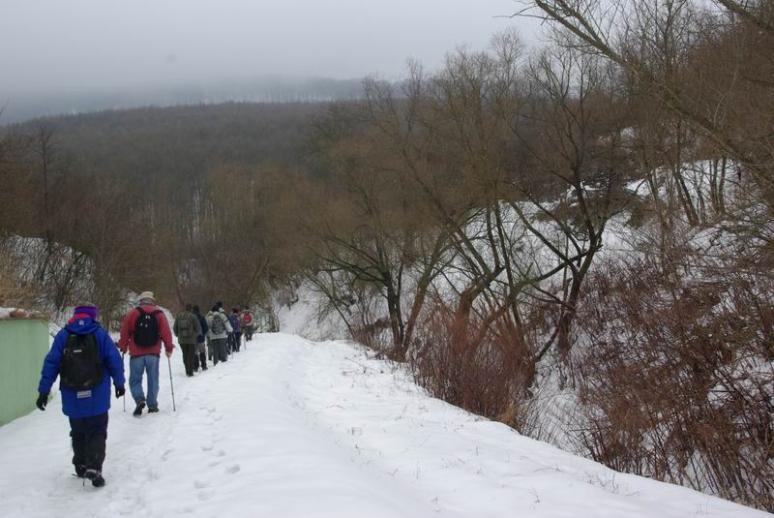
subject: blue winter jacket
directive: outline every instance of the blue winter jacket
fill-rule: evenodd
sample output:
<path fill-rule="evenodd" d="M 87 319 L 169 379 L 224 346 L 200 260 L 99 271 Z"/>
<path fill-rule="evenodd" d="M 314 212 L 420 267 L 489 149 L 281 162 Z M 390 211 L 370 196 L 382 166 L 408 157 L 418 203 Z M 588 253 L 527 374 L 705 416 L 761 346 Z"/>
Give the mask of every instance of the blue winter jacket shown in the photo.
<path fill-rule="evenodd" d="M 89 391 L 77 391 L 60 385 L 63 413 L 72 418 L 80 418 L 93 416 L 105 413 L 110 408 L 111 392 L 110 379 L 118 387 L 125 387 L 124 365 L 117 347 L 105 329 L 97 322 L 89 318 L 73 318 L 70 323 L 56 335 L 51 348 L 44 361 L 38 391 L 44 393 L 49 393 L 59 374 L 63 350 L 68 340 L 69 333 L 83 335 L 95 333 L 104 368 L 102 379 L 100 383 Z"/>
<path fill-rule="evenodd" d="M 197 337 L 197 343 L 205 343 L 205 336 L 207 336 L 208 331 L 208 327 L 206 319 L 201 313 L 195 313 L 195 315 L 199 320 L 202 332 L 202 334 Z"/>
<path fill-rule="evenodd" d="M 241 331 L 241 323 L 239 318 L 236 314 L 232 313 L 228 315 L 228 317 L 232 327 L 235 333 L 240 333 Z"/>

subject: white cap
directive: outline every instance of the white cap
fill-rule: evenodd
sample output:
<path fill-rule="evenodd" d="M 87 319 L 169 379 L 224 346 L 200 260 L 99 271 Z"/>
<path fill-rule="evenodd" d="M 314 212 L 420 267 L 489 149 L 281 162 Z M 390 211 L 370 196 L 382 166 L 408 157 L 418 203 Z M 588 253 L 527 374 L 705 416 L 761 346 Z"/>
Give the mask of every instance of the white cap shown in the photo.
<path fill-rule="evenodd" d="M 138 300 L 140 301 L 147 300 L 155 302 L 155 297 L 153 292 L 149 291 L 144 291 L 138 296 Z"/>

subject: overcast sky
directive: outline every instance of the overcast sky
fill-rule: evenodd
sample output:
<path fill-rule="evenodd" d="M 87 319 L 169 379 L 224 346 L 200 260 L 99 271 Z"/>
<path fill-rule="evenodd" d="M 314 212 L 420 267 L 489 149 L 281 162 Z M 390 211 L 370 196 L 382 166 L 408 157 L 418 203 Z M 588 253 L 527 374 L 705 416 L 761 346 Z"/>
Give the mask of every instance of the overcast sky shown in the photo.
<path fill-rule="evenodd" d="M 194 81 L 246 78 L 267 75 L 322 76 L 337 78 L 351 78 L 374 74 L 390 79 L 402 76 L 407 58 L 416 58 L 432 69 L 438 65 L 446 52 L 458 46 L 485 47 L 493 33 L 511 26 L 520 26 L 526 40 L 534 39 L 537 30 L 532 21 L 501 18 L 518 8 L 512 0 L 0 0 L 0 93 L 124 87 L 136 85 L 178 84 Z"/>

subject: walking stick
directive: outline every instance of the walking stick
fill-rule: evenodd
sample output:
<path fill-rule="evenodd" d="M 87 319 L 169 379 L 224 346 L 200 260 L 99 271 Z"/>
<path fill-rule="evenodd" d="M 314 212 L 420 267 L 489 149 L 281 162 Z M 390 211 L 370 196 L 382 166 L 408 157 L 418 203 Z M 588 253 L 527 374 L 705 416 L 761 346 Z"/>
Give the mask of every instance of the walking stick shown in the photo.
<path fill-rule="evenodd" d="M 126 410 L 126 394 L 124 394 L 123 399 L 123 411 L 125 414 Z M 125 368 L 125 353 L 126 352 L 122 353 L 122 363 Z"/>
<path fill-rule="evenodd" d="M 173 411 L 176 411 L 173 382 L 172 377 L 171 365 L 171 361 L 169 356 L 167 356 L 168 362 L 169 372 L 170 382 L 171 392 L 173 404 Z"/>

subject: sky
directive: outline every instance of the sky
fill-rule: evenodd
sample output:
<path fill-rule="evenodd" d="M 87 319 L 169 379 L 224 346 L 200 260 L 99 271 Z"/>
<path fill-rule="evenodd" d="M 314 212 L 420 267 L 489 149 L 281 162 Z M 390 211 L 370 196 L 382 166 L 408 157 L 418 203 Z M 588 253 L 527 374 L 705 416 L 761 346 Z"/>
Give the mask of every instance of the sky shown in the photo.
<path fill-rule="evenodd" d="M 513 27 L 519 29 L 527 42 L 534 40 L 538 31 L 534 20 L 503 18 L 518 9 L 518 4 L 512 0 L 0 0 L 0 94 L 19 92 L 59 92 L 68 90 L 130 88 L 134 86 L 174 85 L 200 81 L 234 80 L 272 75 L 307 77 L 356 78 L 371 75 L 393 80 L 403 76 L 408 58 L 417 59 L 430 69 L 438 67 L 446 53 L 461 45 L 476 49 L 486 47 L 493 33 Z"/>

